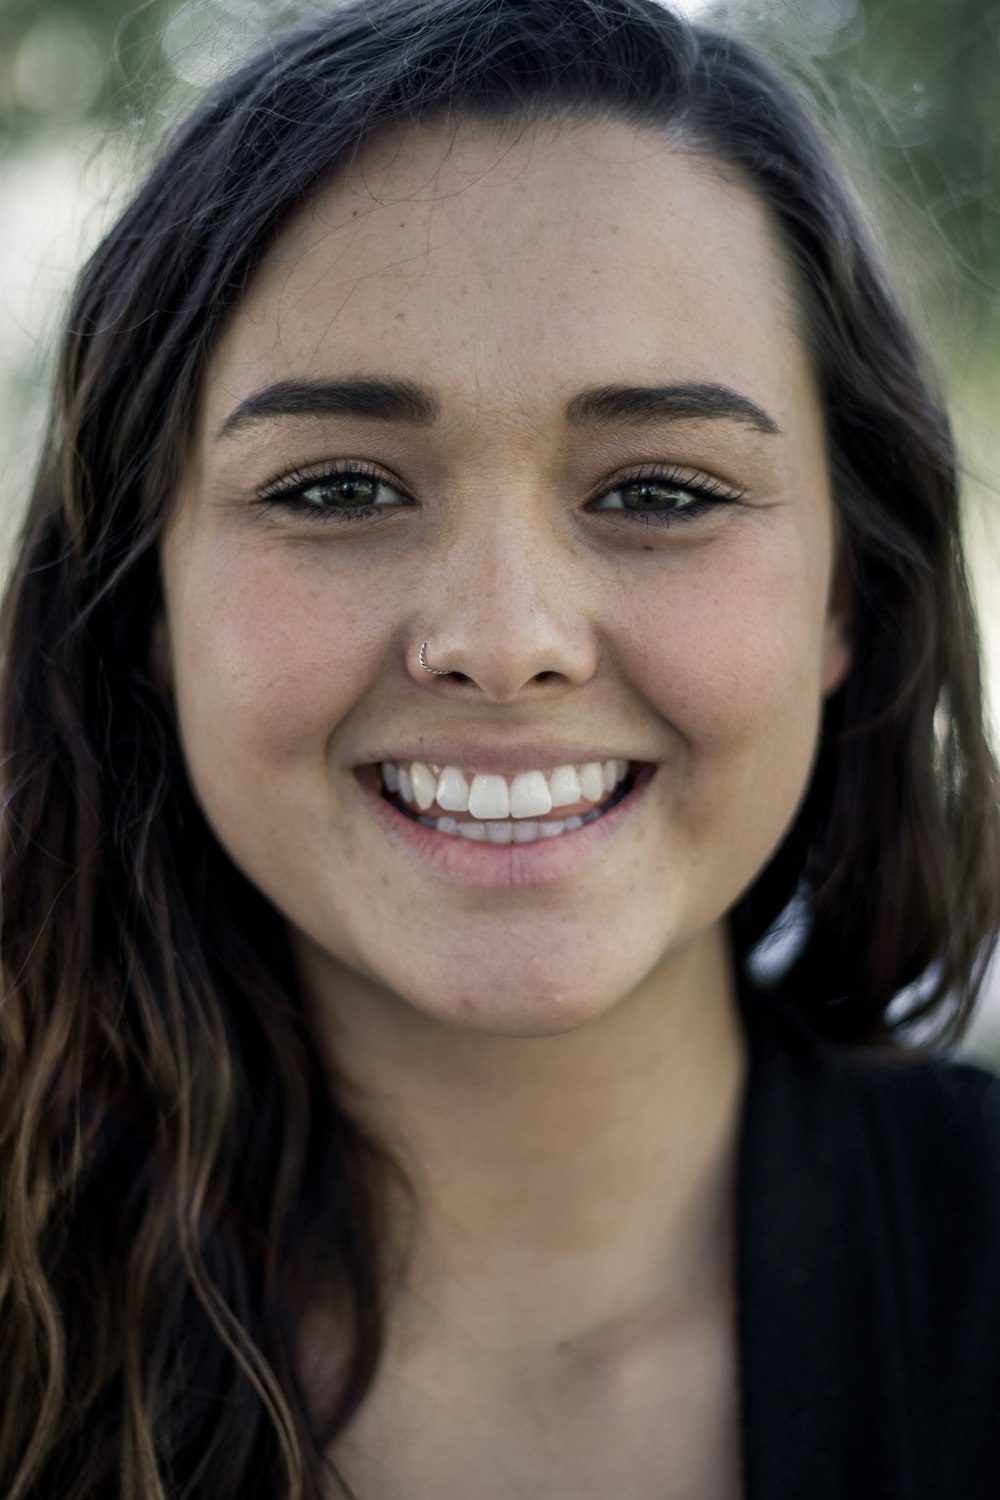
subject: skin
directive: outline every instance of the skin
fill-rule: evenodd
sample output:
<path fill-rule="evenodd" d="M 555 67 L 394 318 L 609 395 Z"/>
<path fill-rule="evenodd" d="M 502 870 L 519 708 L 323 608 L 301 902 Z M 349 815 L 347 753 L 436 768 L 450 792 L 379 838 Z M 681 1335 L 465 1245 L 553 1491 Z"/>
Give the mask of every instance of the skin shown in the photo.
<path fill-rule="evenodd" d="M 725 917 L 783 839 L 809 782 L 823 702 L 850 670 L 850 635 L 825 458 L 823 416 L 780 248 L 762 204 L 709 163 L 650 133 L 603 119 L 518 130 L 463 123 L 385 135 L 287 228 L 229 322 L 209 364 L 181 492 L 161 545 L 165 609 L 155 655 L 173 696 L 194 793 L 229 855 L 287 919 L 307 1005 L 331 1067 L 416 1178 L 423 1207 L 414 1261 L 398 1292 L 385 1371 L 357 1427 L 354 1472 L 370 1495 L 393 1494 L 387 1467 L 406 1474 L 410 1493 L 462 1494 L 460 1452 L 435 1460 L 420 1435 L 387 1450 L 404 1412 L 428 1424 L 442 1399 L 466 1440 L 518 1453 L 519 1478 L 555 1477 L 576 1497 L 631 1483 L 664 1427 L 651 1406 L 607 1399 L 624 1388 L 671 1391 L 692 1429 L 705 1433 L 732 1407 L 732 1176 L 746 1066 Z M 363 802 L 352 767 L 447 730 L 498 743 L 577 736 L 659 765 L 647 804 L 595 861 L 551 885 L 482 891 L 431 878 L 398 852 Z M 443 418 L 425 429 L 349 417 L 284 415 L 216 437 L 237 404 L 274 381 L 388 373 L 433 386 Z M 767 410 L 779 433 L 727 419 L 571 430 L 562 407 L 584 387 L 697 381 L 727 385 Z M 375 464 L 389 487 L 381 500 L 414 499 L 373 522 L 323 523 L 255 505 L 256 492 L 293 469 L 347 459 Z M 746 493 L 741 502 L 666 528 L 592 508 L 641 466 L 656 462 Z M 429 658 L 463 675 L 428 676 L 416 659 L 426 638 Z M 567 1444 L 554 1454 L 539 1434 L 539 1412 Z M 703 1496 L 723 1489 L 700 1469 Z"/>

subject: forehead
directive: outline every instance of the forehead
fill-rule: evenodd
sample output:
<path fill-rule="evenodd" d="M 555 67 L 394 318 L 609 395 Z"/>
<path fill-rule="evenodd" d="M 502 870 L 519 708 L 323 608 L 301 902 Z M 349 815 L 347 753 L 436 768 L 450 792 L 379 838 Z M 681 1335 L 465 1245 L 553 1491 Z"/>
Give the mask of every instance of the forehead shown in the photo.
<path fill-rule="evenodd" d="M 765 204 L 712 162 L 659 133 L 612 120 L 563 120 L 513 126 L 468 121 L 394 128 L 372 141 L 340 177 L 311 200 L 281 234 L 228 323 L 209 370 L 206 413 L 213 424 L 262 383 L 296 377 L 383 370 L 425 381 L 447 395 L 539 412 L 539 396 L 556 404 L 588 374 L 607 381 L 673 376 L 732 384 L 782 408 L 811 387 L 811 374 L 799 339 L 790 280 Z"/>

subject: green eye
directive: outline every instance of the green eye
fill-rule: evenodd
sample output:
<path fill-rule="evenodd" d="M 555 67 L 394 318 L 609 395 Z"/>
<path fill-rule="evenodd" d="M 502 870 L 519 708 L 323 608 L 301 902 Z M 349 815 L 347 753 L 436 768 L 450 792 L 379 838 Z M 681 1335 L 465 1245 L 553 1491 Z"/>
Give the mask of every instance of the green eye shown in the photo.
<path fill-rule="evenodd" d="M 375 470 L 366 465 L 343 464 L 312 471 L 297 471 L 259 494 L 258 502 L 265 510 L 275 507 L 320 520 L 378 520 L 385 511 L 403 508 L 412 503 L 405 495 Z M 379 498 L 381 492 L 395 495 L 396 499 L 387 502 Z"/>
<path fill-rule="evenodd" d="M 723 505 L 738 503 L 746 492 L 732 490 L 707 477 L 694 479 L 673 470 L 654 469 L 624 480 L 604 494 L 592 508 L 596 510 L 615 511 L 631 520 L 662 524 L 687 523 Z M 639 503 L 633 504 L 622 498 L 630 496 Z"/>

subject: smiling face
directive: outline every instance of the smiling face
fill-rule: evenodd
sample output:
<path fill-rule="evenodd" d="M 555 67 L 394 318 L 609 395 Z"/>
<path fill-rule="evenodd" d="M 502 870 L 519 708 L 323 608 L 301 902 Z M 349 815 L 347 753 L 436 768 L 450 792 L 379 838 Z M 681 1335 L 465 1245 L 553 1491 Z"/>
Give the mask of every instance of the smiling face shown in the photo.
<path fill-rule="evenodd" d="M 420 1019 L 512 1036 L 556 1033 L 598 1018 L 685 965 L 722 951 L 725 917 L 787 832 L 810 777 L 822 704 L 850 665 L 843 624 L 831 604 L 835 551 L 821 408 L 796 323 L 788 278 L 761 204 L 693 154 L 616 121 L 511 128 L 427 126 L 382 138 L 288 227 L 232 316 L 210 362 L 184 482 L 162 546 L 167 661 L 188 773 L 204 813 L 233 860 L 286 918 L 301 962 L 338 992 Z M 611 758 L 644 764 L 633 792 L 599 822 L 536 841 L 502 846 L 423 828 L 383 799 L 369 766 L 389 759 L 504 775 Z M 618 386 L 660 393 L 601 403 L 592 395 Z M 405 383 L 392 393 L 338 387 L 345 380 Z"/>

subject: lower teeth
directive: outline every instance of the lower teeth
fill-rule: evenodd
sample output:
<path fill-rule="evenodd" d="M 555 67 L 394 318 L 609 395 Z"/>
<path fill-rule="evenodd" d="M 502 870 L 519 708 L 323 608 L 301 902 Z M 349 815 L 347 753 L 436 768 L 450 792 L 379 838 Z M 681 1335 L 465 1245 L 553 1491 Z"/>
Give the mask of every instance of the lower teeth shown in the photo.
<path fill-rule="evenodd" d="M 583 817 L 575 816 L 565 820 L 553 820 L 542 823 L 526 820 L 520 823 L 505 821 L 485 822 L 469 821 L 463 822 L 447 817 L 436 819 L 421 815 L 417 819 L 422 825 L 448 835 L 465 838 L 473 841 L 503 844 L 532 842 L 553 837 L 576 829 L 602 815 L 604 808 Z"/>
<path fill-rule="evenodd" d="M 462 821 L 446 816 L 435 818 L 420 814 L 414 819 L 424 826 L 444 834 L 480 842 L 503 844 L 532 842 L 561 835 L 598 820 L 622 799 L 631 786 L 630 779 L 622 782 L 608 801 L 582 816 L 573 816 L 564 820 L 535 821 L 528 819 L 521 821 L 507 820 L 490 822 Z M 406 816 L 415 817 L 406 808 Z"/>

